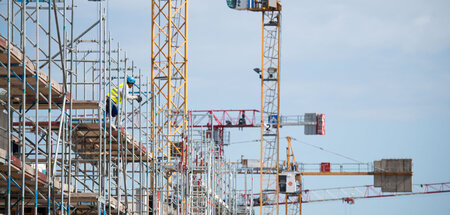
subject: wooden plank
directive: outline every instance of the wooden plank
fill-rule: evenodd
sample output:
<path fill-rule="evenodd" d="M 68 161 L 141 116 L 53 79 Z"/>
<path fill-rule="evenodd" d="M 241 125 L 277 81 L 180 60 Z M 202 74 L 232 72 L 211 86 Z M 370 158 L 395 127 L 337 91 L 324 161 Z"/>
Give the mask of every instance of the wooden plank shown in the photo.
<path fill-rule="evenodd" d="M 7 51 L 8 47 L 7 40 L 3 38 L 0 37 L 0 61 L 3 62 L 7 62 Z M 21 57 L 22 55 L 20 51 L 12 44 L 11 49 L 11 62 L 12 64 L 16 64 L 20 63 L 22 58 Z M 20 59 L 19 57 L 20 55 Z"/>
<path fill-rule="evenodd" d="M 73 110 L 78 109 L 76 110 L 94 109 L 98 109 L 98 101 L 84 100 L 73 100 L 72 103 L 72 108 Z M 63 103 L 60 98 L 59 101 L 56 101 L 52 102 L 52 109 L 62 109 Z M 48 102 L 40 100 L 39 105 L 39 109 L 48 109 Z M 27 109 L 31 107 L 35 100 L 35 98 L 29 98 L 27 102 Z M 70 103 L 68 100 L 66 103 L 66 110 L 70 109 L 69 108 Z M 18 107 L 19 103 L 17 102 L 13 102 L 13 105 L 17 105 Z M 37 108 L 33 105 L 32 109 L 36 109 Z"/>
<path fill-rule="evenodd" d="M 19 76 L 23 76 L 23 68 L 22 63 L 23 55 L 21 51 L 14 46 L 11 46 L 11 58 L 12 70 Z M 33 80 L 31 81 L 27 81 L 28 84 L 34 88 L 36 88 L 36 78 L 28 78 L 29 77 L 36 76 L 36 69 L 34 65 L 30 59 L 26 57 L 25 62 L 25 67 L 27 78 Z M 0 61 L 5 65 L 7 65 L 7 41 L 0 37 Z M 52 97 L 61 97 L 63 94 L 63 86 L 54 80 L 50 80 L 52 87 Z M 40 86 L 49 86 L 48 77 L 44 72 L 40 71 L 39 74 L 39 82 Z M 40 87 L 40 92 L 48 97 L 49 93 L 48 87 Z M 7 70 L 4 68 L 0 70 L 0 75 L 7 75 Z M 16 79 L 13 74 L 11 80 Z M 1 84 L 6 84 L 5 82 Z"/>
<path fill-rule="evenodd" d="M 78 130 L 76 133 L 82 141 L 74 145 L 74 149 L 78 150 L 79 153 L 85 153 L 85 155 L 92 157 L 97 157 L 99 152 L 93 151 L 85 152 L 82 150 L 91 149 L 97 150 L 99 146 L 100 141 L 103 141 L 103 139 L 98 137 L 99 133 L 95 131 L 99 131 L 99 123 L 83 123 L 78 125 L 77 129 L 82 129 L 82 131 Z M 131 134 L 125 134 L 120 132 L 122 140 L 126 135 L 127 143 L 127 149 L 131 151 L 134 147 L 135 155 L 139 155 L 144 156 L 145 161 L 147 155 L 151 161 L 153 155 L 150 155 L 144 145 L 140 146 L 139 141 L 133 138 Z M 112 141 L 111 146 L 112 151 L 110 155 L 116 155 L 119 148 L 117 142 L 118 141 Z M 116 139 L 119 133 L 113 126 L 113 135 Z M 84 138 L 85 135 L 88 135 L 90 132 L 89 137 Z M 84 132 L 83 129 L 89 130 Z M 84 147 L 87 145 L 92 147 Z"/>

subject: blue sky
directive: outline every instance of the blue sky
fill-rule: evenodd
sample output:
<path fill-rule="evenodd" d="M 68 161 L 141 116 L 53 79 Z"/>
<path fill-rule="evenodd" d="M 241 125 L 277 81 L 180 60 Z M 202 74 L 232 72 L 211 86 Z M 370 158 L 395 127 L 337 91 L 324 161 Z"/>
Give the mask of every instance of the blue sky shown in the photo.
<path fill-rule="evenodd" d="M 303 136 L 303 128 L 282 128 L 281 137 L 288 136 L 335 151 L 365 162 L 386 158 L 412 158 L 414 165 L 414 183 L 450 182 L 450 139 L 450 46 L 450 2 L 445 0 L 414 0 L 378 1 L 334 0 L 306 1 L 285 0 L 283 4 L 281 85 L 281 114 L 302 114 L 306 112 L 318 112 L 327 114 L 326 136 Z M 209 1 L 190 1 L 189 40 L 189 109 L 259 109 L 259 79 L 252 69 L 260 66 L 261 15 L 257 13 L 236 11 L 227 8 L 225 0 Z M 150 72 L 150 30 L 151 16 L 150 1 L 139 0 L 131 2 L 112 0 L 110 4 L 109 24 L 113 36 L 144 71 Z M 381 199 L 357 200 L 355 205 L 348 206 L 339 202 L 304 204 L 303 214 L 381 214 L 388 215 L 401 214 L 420 215 L 428 213 L 436 215 L 447 215 L 450 208 L 450 194 L 426 195 Z M 362 176 L 344 177 L 305 177 L 304 182 L 307 189 L 371 184 L 373 178 Z M 348 160 L 318 151 L 305 145 L 294 145 L 296 157 L 300 162 L 348 162 Z M 234 161 L 244 153 L 247 158 L 258 158 L 258 144 L 231 145 L 227 150 L 228 156 Z M 258 129 L 250 129 L 243 131 L 232 130 L 232 142 L 258 139 Z M 281 149 L 285 149 L 285 140 L 281 139 Z"/>

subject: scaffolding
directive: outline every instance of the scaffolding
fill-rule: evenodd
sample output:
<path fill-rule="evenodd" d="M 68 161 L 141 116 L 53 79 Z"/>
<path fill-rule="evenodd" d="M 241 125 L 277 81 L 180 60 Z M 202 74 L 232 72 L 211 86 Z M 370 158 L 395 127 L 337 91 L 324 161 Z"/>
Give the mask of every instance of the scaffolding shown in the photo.
<path fill-rule="evenodd" d="M 111 35 L 107 31 L 107 11 L 106 4 L 100 1 L 86 3 L 96 7 L 97 20 L 83 20 L 82 14 L 77 14 L 75 2 L 70 0 L 62 1 L 2 1 L 0 9 L 0 73 L 1 77 L 0 88 L 1 117 L 0 128 L 0 194 L 6 201 L 0 201 L 0 213 L 11 214 L 148 214 L 150 210 L 150 177 L 152 158 L 150 130 L 152 126 L 150 107 L 152 103 L 152 95 L 148 78 L 144 77 L 120 46 L 112 43 Z M 106 94 L 121 84 L 129 75 L 136 78 L 136 87 L 132 88 L 133 94 L 140 94 L 144 99 L 141 103 L 125 100 L 124 104 L 118 105 L 119 113 L 115 120 L 106 115 Z M 94 22 L 77 31 L 83 24 L 74 25 L 79 21 Z"/>
<path fill-rule="evenodd" d="M 0 196 L 6 200 L 0 202 L 0 213 L 11 214 L 227 214 L 236 214 L 238 205 L 236 194 L 236 165 L 225 158 L 222 138 L 218 138 L 217 129 L 212 125 L 208 127 L 193 127 L 194 114 L 186 110 L 186 64 L 187 54 L 186 33 L 187 3 L 180 1 L 161 1 L 156 8 L 171 14 L 172 22 L 160 19 L 153 23 L 170 32 L 171 60 L 163 59 L 162 55 L 155 57 L 152 76 L 148 76 L 136 67 L 118 43 L 114 43 L 108 29 L 107 3 L 100 1 L 86 3 L 96 19 L 83 16 L 74 1 L 0 1 L 0 74 L 5 81 L 0 82 Z M 144 99 L 139 104 L 125 98 L 123 104 L 118 104 L 118 114 L 115 118 L 106 113 L 112 113 L 112 106 L 107 104 L 107 94 L 120 87 L 130 75 L 137 80 L 130 94 L 138 94 Z M 211 114 L 202 113 L 203 117 L 212 118 Z M 164 97 L 163 90 L 168 90 L 168 97 Z"/>
<path fill-rule="evenodd" d="M 212 125 L 193 129 L 191 145 L 188 152 L 191 156 L 189 164 L 189 169 L 190 175 L 189 179 L 188 206 L 188 214 L 236 214 L 238 206 L 236 192 L 237 183 L 236 178 L 237 171 L 236 164 L 226 160 L 224 153 L 224 143 L 218 132 L 219 130 Z M 206 118 L 213 119 L 212 113 L 200 113 L 192 111 L 189 115 L 190 120 L 198 118 Z"/>

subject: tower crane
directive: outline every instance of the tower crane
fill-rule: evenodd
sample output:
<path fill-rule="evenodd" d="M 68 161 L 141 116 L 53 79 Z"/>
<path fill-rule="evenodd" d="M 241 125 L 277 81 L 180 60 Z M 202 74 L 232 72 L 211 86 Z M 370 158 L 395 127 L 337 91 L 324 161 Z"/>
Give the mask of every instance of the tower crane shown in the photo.
<path fill-rule="evenodd" d="M 327 163 L 313 164 L 297 163 L 292 145 L 293 138 L 286 137 L 288 144 L 286 151 L 286 161 L 280 166 L 279 181 L 279 192 L 286 195 L 280 195 L 278 205 L 285 205 L 285 214 L 301 214 L 302 204 L 307 203 L 330 201 L 341 201 L 345 203 L 352 204 L 358 199 L 376 198 L 428 194 L 443 193 L 450 192 L 450 182 L 441 183 L 419 184 L 412 184 L 412 161 L 409 159 L 384 159 L 380 161 L 376 161 L 372 164 L 366 163 L 353 163 L 335 164 Z M 310 175 L 337 176 L 374 175 L 374 185 L 345 187 L 322 189 L 303 189 L 302 176 L 312 176 Z M 267 191 L 262 194 L 244 194 L 243 206 L 260 207 L 260 199 L 266 199 L 266 197 L 275 191 Z M 240 171 L 251 171 L 252 167 L 248 165 L 249 161 L 245 160 L 241 162 L 244 168 Z M 277 202 L 264 201 L 264 206 L 269 205 L 276 205 Z"/>
<path fill-rule="evenodd" d="M 279 115 L 280 90 L 280 57 L 281 5 L 279 1 L 275 0 L 251 0 L 247 1 L 235 0 L 227 0 L 227 3 L 230 8 L 238 10 L 244 10 L 258 12 L 262 12 L 262 42 L 261 67 L 254 70 L 259 73 L 261 78 L 261 115 L 260 119 L 261 123 L 267 121 L 274 121 L 276 126 L 270 129 L 265 129 L 262 125 L 260 131 L 260 149 L 260 194 L 265 190 L 275 190 L 274 195 L 269 195 L 266 201 L 277 202 L 272 206 L 263 207 L 264 201 L 260 202 L 261 209 L 260 214 L 278 214 L 279 210 L 278 201 L 279 192 L 278 188 L 279 152 L 279 124 L 277 123 Z M 267 174 L 274 171 L 277 174 Z"/>

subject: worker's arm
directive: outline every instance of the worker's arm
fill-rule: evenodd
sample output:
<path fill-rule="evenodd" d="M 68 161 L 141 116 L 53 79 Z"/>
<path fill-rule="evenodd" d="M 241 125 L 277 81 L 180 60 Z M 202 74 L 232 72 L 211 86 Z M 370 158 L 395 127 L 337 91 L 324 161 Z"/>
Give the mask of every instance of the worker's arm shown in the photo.
<path fill-rule="evenodd" d="M 127 100 L 138 100 L 140 96 L 138 95 L 133 95 L 129 94 L 129 89 L 127 85 L 123 87 L 123 96 L 124 96 L 125 96 Z M 123 98 L 125 98 L 123 97 L 121 97 Z"/>

